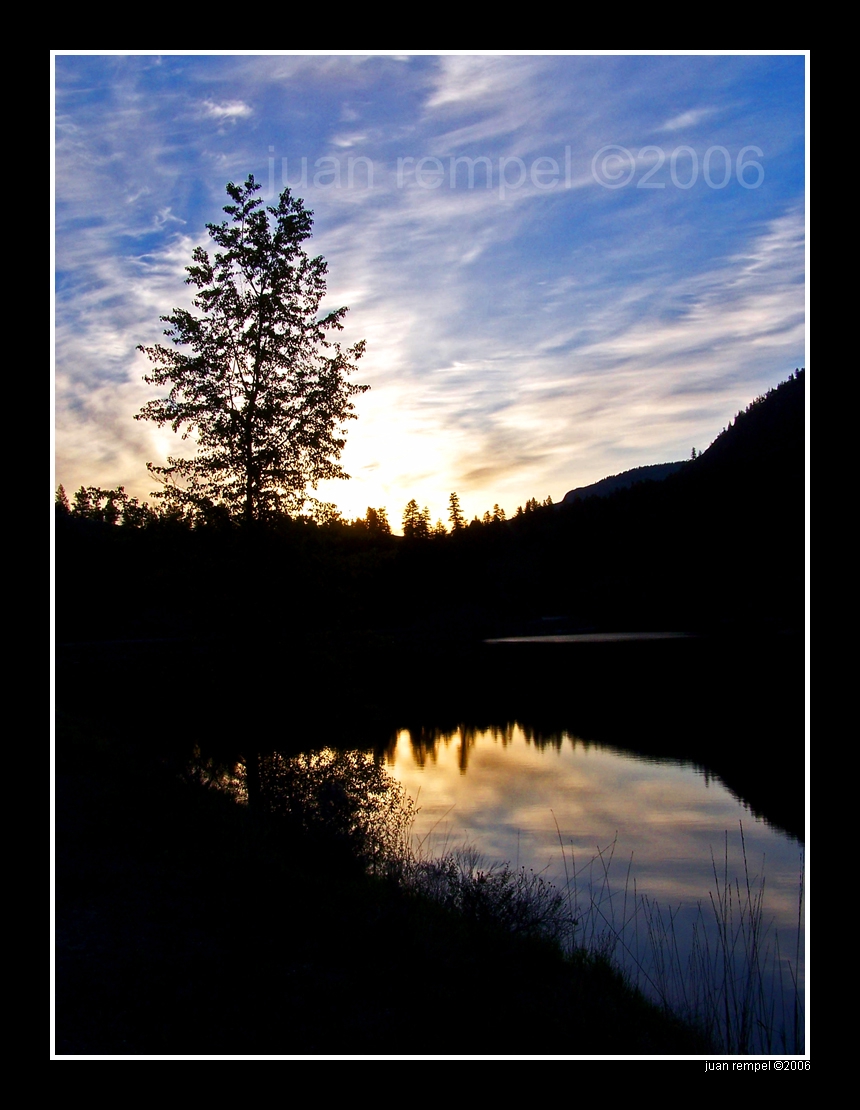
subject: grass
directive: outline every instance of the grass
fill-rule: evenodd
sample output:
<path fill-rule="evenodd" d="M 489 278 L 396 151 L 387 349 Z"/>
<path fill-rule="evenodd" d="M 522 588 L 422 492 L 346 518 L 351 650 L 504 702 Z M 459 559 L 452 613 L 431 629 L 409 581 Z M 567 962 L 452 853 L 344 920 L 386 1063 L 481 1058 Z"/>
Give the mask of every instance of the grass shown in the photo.
<path fill-rule="evenodd" d="M 409 858 L 403 868 L 403 880 L 407 887 L 471 921 L 503 929 L 511 934 L 551 942 L 565 951 L 570 950 L 575 924 L 567 915 L 564 894 L 543 876 L 523 867 L 514 870 L 508 863 L 486 864 L 475 848 L 464 847 L 431 859 Z"/>
<path fill-rule="evenodd" d="M 572 852 L 570 862 L 559 832 L 565 868 L 569 919 L 577 922 L 576 944 L 614 961 L 633 985 L 686 1022 L 699 1028 L 706 1039 L 724 1054 L 803 1054 L 805 1041 L 803 1000 L 798 978 L 801 959 L 804 878 L 802 861 L 798 890 L 798 910 L 793 959 L 784 957 L 776 930 L 765 918 L 765 877 L 751 875 L 742 823 L 740 833 L 744 876 L 730 877 L 727 832 L 721 868 L 712 853 L 714 887 L 704 905 L 699 901 L 691 937 L 681 937 L 677 912 L 638 892 L 629 862 L 623 888 L 615 888 L 609 878 L 617 842 L 597 851 L 584 867 L 577 870 Z"/>

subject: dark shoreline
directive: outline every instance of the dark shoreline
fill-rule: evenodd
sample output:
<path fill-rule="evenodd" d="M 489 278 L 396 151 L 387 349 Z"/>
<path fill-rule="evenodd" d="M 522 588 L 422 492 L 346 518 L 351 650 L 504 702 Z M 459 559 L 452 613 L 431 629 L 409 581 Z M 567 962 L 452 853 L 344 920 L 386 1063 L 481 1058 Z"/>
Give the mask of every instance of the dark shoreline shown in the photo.
<path fill-rule="evenodd" d="M 490 924 L 469 921 L 379 879 L 367 878 L 343 855 L 179 778 L 174 769 L 115 734 L 96 733 L 85 718 L 62 713 L 58 727 L 56 893 L 56 1055 L 89 1055 L 564 1054 L 701 1054 L 710 1048 L 704 1038 L 630 991 L 606 963 L 594 959 L 566 960 L 547 943 L 517 938 Z"/>

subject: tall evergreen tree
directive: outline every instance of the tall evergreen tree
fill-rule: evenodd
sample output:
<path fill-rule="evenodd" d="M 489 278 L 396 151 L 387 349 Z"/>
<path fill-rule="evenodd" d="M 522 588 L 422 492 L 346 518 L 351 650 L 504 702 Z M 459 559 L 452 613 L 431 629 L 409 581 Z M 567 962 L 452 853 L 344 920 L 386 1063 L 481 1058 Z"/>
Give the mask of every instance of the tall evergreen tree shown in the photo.
<path fill-rule="evenodd" d="M 451 492 L 449 499 L 449 519 L 452 533 L 459 532 L 465 528 L 465 521 L 462 513 L 458 496 L 456 492 Z"/>
<path fill-rule="evenodd" d="M 413 498 L 408 503 L 404 510 L 402 521 L 403 533 L 407 539 L 415 538 L 420 530 L 422 518 L 421 511 L 416 500 Z"/>

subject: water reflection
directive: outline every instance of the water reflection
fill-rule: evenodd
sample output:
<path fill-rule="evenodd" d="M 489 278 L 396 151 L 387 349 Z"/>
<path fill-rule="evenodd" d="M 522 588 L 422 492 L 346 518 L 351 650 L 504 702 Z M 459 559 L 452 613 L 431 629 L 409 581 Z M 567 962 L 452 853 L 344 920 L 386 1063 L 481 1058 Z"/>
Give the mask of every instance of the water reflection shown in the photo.
<path fill-rule="evenodd" d="M 614 750 L 610 746 L 595 744 L 568 731 L 547 732 L 526 724 L 508 722 L 503 725 L 487 725 L 483 727 L 461 723 L 451 730 L 420 725 L 398 730 L 383 751 L 389 764 L 395 761 L 399 746 L 405 741 L 409 747 L 416 765 L 422 768 L 428 763 L 436 764 L 438 749 L 457 745 L 459 770 L 464 774 L 468 768 L 469 754 L 479 741 L 489 737 L 504 749 L 521 740 L 541 751 L 552 749 L 558 751 L 567 743 L 585 750 L 595 747 L 601 750 Z M 667 758 L 659 758 L 642 753 L 626 752 L 626 758 L 638 759 L 651 763 L 675 763 L 692 766 L 689 761 Z M 707 779 L 711 777 L 706 768 L 700 768 Z"/>
<path fill-rule="evenodd" d="M 710 913 L 710 895 L 726 877 L 743 888 L 748 877 L 754 887 L 766 876 L 763 910 L 771 946 L 777 931 L 784 958 L 770 970 L 790 981 L 786 954 L 794 961 L 797 932 L 801 848 L 792 838 L 758 818 L 705 769 L 688 762 L 641 757 L 584 740 L 570 733 L 543 734 L 513 722 L 500 727 L 401 730 L 384 753 L 388 768 L 420 806 L 413 836 L 421 851 L 433 856 L 469 843 L 490 860 L 506 861 L 542 872 L 563 888 L 576 871 L 583 886 L 596 879 L 593 861 L 597 858 L 597 884 L 606 884 L 605 913 L 619 923 L 625 894 L 644 893 L 673 914 L 686 960 L 700 903 Z M 802 990 L 803 966 L 798 971 Z"/>

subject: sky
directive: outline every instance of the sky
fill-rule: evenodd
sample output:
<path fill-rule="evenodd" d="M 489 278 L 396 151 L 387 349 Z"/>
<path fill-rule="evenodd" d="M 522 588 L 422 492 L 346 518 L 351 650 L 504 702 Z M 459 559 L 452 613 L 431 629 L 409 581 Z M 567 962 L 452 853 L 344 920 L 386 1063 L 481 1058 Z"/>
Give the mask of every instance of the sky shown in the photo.
<path fill-rule="evenodd" d="M 313 238 L 305 247 L 329 263 L 327 308 L 349 307 L 342 341 L 368 343 L 354 380 L 372 388 L 357 399 L 342 462 L 351 479 L 322 485 L 317 493 L 350 519 L 384 506 L 396 532 L 410 498 L 447 523 L 449 494 L 455 490 L 469 519 L 498 504 L 510 515 L 529 498 L 560 500 L 569 490 L 634 467 L 685 458 L 706 448 L 741 408 L 805 364 L 805 57 L 802 52 L 763 54 L 124 54 L 55 52 L 54 231 L 55 485 L 118 487 L 147 501 L 154 486 L 145 464 L 189 453 L 177 435 L 133 417 L 156 392 L 142 380 L 150 365 L 136 347 L 163 341 L 161 316 L 192 303 L 184 272 L 195 247 L 211 245 L 205 224 L 224 220 L 225 185 L 255 175 L 268 203 L 287 185 L 314 213 Z"/>

